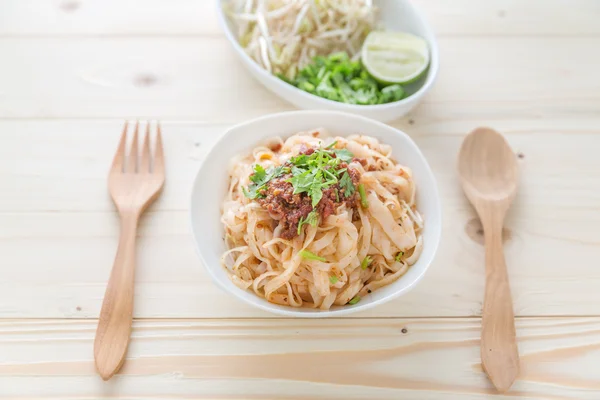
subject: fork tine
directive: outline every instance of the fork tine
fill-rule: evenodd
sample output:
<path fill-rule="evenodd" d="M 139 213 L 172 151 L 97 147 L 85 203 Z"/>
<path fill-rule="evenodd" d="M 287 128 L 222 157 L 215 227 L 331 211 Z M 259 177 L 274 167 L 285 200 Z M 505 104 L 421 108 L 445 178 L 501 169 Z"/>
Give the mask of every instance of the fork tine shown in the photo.
<path fill-rule="evenodd" d="M 136 121 L 135 129 L 134 131 L 132 143 L 129 151 L 127 165 L 125 172 L 130 173 L 136 173 L 137 168 L 138 148 L 138 137 L 139 121 Z"/>
<path fill-rule="evenodd" d="M 153 173 L 158 174 L 164 175 L 164 157 L 162 140 L 162 136 L 160 123 L 161 122 L 157 121 L 157 126 L 156 145 L 154 159 L 154 168 Z"/>
<path fill-rule="evenodd" d="M 146 125 L 146 130 L 144 136 L 141 156 L 140 167 L 139 171 L 142 173 L 150 173 L 150 157 L 151 159 L 150 150 L 150 121 L 148 121 Z"/>
<path fill-rule="evenodd" d="M 128 121 L 125 121 L 122 133 L 118 147 L 114 157 L 111 169 L 111 173 L 123 173 L 123 165 L 125 157 L 125 151 L 128 127 Z"/>

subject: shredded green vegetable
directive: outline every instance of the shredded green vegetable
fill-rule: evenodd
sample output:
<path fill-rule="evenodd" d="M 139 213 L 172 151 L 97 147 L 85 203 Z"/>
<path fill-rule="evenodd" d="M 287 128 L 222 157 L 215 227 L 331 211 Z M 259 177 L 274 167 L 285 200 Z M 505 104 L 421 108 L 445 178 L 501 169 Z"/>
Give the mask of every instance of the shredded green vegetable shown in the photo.
<path fill-rule="evenodd" d="M 363 208 L 368 208 L 369 206 L 365 189 L 363 184 L 359 184 L 358 187 L 359 194 L 360 196 L 361 204 Z"/>
<path fill-rule="evenodd" d="M 307 250 L 302 250 L 301 252 L 300 250 L 300 255 L 304 258 L 311 260 L 314 260 L 324 262 L 326 261 L 326 259 L 315 254 Z"/>
<path fill-rule="evenodd" d="M 366 256 L 364 260 L 361 263 L 361 268 L 364 270 L 371 264 L 373 260 L 370 256 Z"/>
<path fill-rule="evenodd" d="M 402 257 L 403 257 L 404 253 L 405 252 L 401 251 L 395 256 L 395 261 L 400 262 Z"/>
<path fill-rule="evenodd" d="M 331 100 L 345 103 L 363 105 L 371 105 L 388 103 L 400 100 L 405 96 L 405 92 L 401 85 L 395 84 L 383 87 L 369 74 L 359 61 L 351 61 L 346 51 L 332 54 L 327 58 L 319 56 L 315 57 L 313 62 L 299 71 L 294 79 L 289 79 L 282 75 L 278 75 L 280 78 L 306 92 Z"/>
<path fill-rule="evenodd" d="M 349 301 L 348 304 L 352 305 L 356 304 L 361 300 L 360 296 L 357 295 Z"/>

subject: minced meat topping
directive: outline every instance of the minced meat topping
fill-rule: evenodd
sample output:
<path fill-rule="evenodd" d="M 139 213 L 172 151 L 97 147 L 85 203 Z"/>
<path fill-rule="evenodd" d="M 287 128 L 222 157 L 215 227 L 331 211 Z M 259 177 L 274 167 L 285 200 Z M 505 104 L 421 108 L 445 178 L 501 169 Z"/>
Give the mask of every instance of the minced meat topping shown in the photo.
<path fill-rule="evenodd" d="M 313 209 L 311 197 L 306 192 L 298 194 L 294 194 L 294 187 L 289 181 L 292 176 L 291 174 L 287 174 L 269 181 L 264 192 L 264 198 L 258 198 L 257 202 L 272 215 L 275 219 L 279 220 L 282 226 L 281 237 L 287 239 L 291 239 L 298 235 L 300 220 L 306 220 Z M 330 215 L 334 213 L 336 208 L 344 202 L 350 207 L 355 207 L 357 200 L 357 193 L 355 192 L 347 197 L 343 194 L 345 189 L 340 188 L 339 183 L 336 183 L 322 191 L 322 197 L 315 207 L 316 211 L 323 221 Z M 353 185 L 357 186 L 361 177 L 357 170 L 342 162 L 343 168 L 347 168 Z"/>
<path fill-rule="evenodd" d="M 256 164 L 254 172 L 249 178 L 253 182 L 244 193 L 247 197 L 255 199 L 274 219 L 278 220 L 281 228 L 281 238 L 292 239 L 301 233 L 303 225 L 310 224 L 314 226 L 335 212 L 336 208 L 345 202 L 348 207 L 354 208 L 358 205 L 360 173 L 356 169 L 349 166 L 348 162 L 357 160 L 347 149 L 334 149 L 335 143 L 325 148 L 304 148 L 298 156 L 292 158 L 282 166 L 265 170 L 260 166 Z"/>

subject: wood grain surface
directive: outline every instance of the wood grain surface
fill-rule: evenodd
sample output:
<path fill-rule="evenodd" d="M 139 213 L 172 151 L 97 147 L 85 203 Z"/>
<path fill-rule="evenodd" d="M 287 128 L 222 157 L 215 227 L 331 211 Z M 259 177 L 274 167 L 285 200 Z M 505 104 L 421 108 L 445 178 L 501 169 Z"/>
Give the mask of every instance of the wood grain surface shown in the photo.
<path fill-rule="evenodd" d="M 441 54 L 441 72 L 432 92 L 412 114 L 391 124 L 413 136 L 433 167 L 442 195 L 444 220 L 441 250 L 424 280 L 408 295 L 353 318 L 322 321 L 283 320 L 245 306 L 213 285 L 194 253 L 188 218 L 191 179 L 207 151 L 231 124 L 265 114 L 294 108 L 264 89 L 246 73 L 218 29 L 213 0 L 0 0 L 0 315 L 0 398 L 91 399 L 191 398 L 214 399 L 442 399 L 446 400 L 519 399 L 600 399 L 600 268 L 600 156 L 600 79 L 596 79 L 600 66 L 600 2 L 593 0 L 415 0 L 437 32 Z M 476 126 L 491 126 L 504 134 L 518 158 L 521 185 L 502 234 L 514 303 L 521 372 L 510 392 L 497 396 L 480 366 L 479 343 L 485 270 L 482 226 L 464 196 L 456 175 L 456 157 L 463 137 Z M 130 350 L 123 371 L 106 384 L 93 371 L 93 337 L 118 239 L 118 219 L 106 189 L 108 169 L 124 118 L 162 118 L 168 177 L 163 194 L 140 221 L 135 317 Z"/>
<path fill-rule="evenodd" d="M 5 36 L 131 36 L 221 36 L 215 16 L 215 0 L 144 0 L 142 4 L 137 0 L 105 0 L 101 1 L 79 0 L 0 0 L 4 10 L 0 17 L 0 35 Z M 513 0 L 492 0 L 483 2 L 471 0 L 414 0 L 415 4 L 423 10 L 438 36 L 600 36 L 600 27 L 597 22 L 600 14 L 600 7 L 596 0 L 529 0 L 525 2 Z"/>
<path fill-rule="evenodd" d="M 61 320 L 7 321 L 0 322 L 0 396 L 20 395 L 29 397 L 60 398 L 96 398 L 107 396 L 122 398 L 158 398 L 279 399 L 283 398 L 304 399 L 469 399 L 508 398 L 527 399 L 597 399 L 600 377 L 596 362 L 600 356 L 600 318 L 521 318 L 517 322 L 522 369 L 519 379 L 505 396 L 497 396 L 482 370 L 479 355 L 480 320 L 476 318 L 436 319 L 377 319 L 316 321 L 298 320 L 144 320 L 135 322 L 128 358 L 120 374 L 105 383 L 95 373 L 91 351 L 96 323 L 85 320 Z"/>
<path fill-rule="evenodd" d="M 291 105 L 273 95 L 248 75 L 223 36 L 205 37 L 52 37 L 34 39 L 27 37 L 0 37 L 0 54 L 16 54 L 20 57 L 4 58 L 0 83 L 3 95 L 0 99 L 0 118 L 115 118 L 130 117 L 205 121 L 229 124 L 268 113 L 293 109 Z M 599 82 L 593 79 L 600 63 L 600 53 L 592 51 L 600 39 L 595 37 L 519 37 L 512 36 L 500 37 L 439 37 L 441 68 L 435 87 L 414 114 L 417 119 L 480 119 L 491 120 L 509 118 L 533 119 L 562 117 L 579 118 L 596 116 L 600 105 Z"/>

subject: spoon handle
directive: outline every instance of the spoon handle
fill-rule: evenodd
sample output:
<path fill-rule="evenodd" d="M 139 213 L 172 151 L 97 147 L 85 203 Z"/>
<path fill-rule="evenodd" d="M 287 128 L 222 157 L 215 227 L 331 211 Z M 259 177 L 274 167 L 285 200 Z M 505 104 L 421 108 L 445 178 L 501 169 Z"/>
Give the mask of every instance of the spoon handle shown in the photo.
<path fill-rule="evenodd" d="M 502 237 L 502 219 L 493 217 L 491 223 L 484 226 L 486 255 L 486 279 L 485 294 L 482 318 L 481 356 L 484 369 L 498 391 L 505 392 L 511 387 L 519 372 L 519 359 L 514 320 L 513 305 L 503 250 Z"/>

